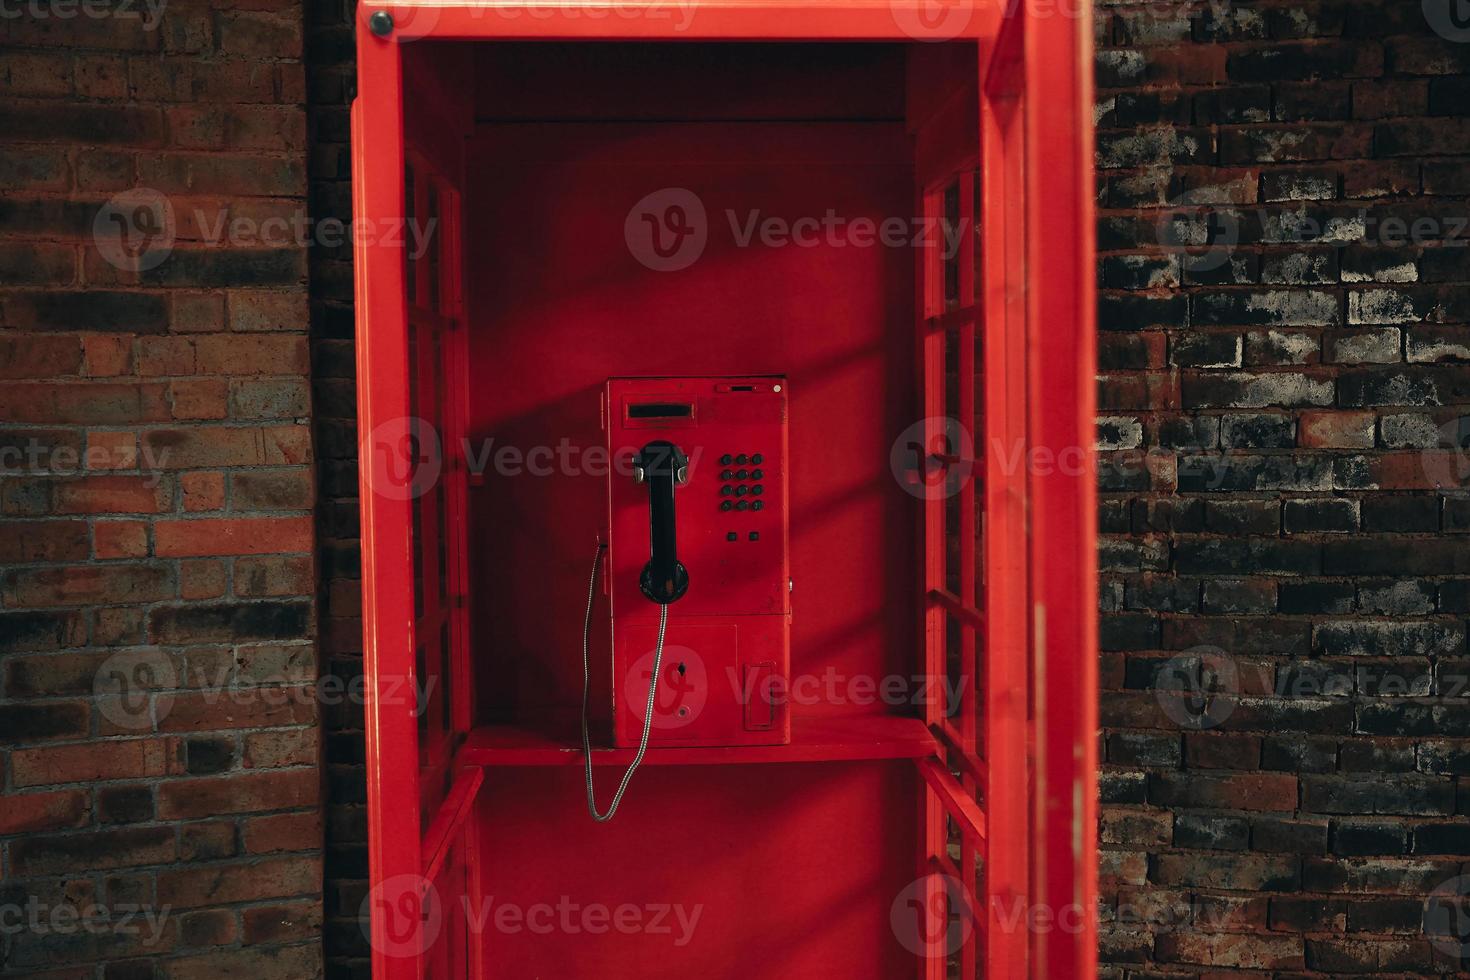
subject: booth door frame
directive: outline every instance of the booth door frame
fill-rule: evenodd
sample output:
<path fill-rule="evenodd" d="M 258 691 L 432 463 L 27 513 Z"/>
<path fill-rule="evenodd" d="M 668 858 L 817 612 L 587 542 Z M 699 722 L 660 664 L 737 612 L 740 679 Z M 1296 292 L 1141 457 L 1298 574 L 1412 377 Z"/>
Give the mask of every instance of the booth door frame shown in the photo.
<path fill-rule="evenodd" d="M 939 873 L 935 834 L 941 818 L 950 816 L 984 857 L 984 885 L 972 893 L 973 868 L 962 871 L 964 913 L 974 917 L 987 976 L 1095 978 L 1097 648 L 1093 440 L 1095 367 L 1090 7 L 1073 17 L 1050 5 L 953 2 L 935 22 L 931 0 L 701 0 L 688 23 L 650 15 L 669 4 L 623 2 L 615 15 L 605 0 L 562 0 L 540 5 L 504 0 L 467 5 L 364 3 L 358 5 L 358 96 L 353 108 L 354 223 L 404 214 L 404 41 L 553 39 L 657 40 L 973 40 L 978 46 L 979 168 L 967 194 L 979 201 L 986 226 L 969 336 L 984 338 L 983 439 L 972 464 L 980 467 L 984 505 L 978 599 L 934 588 L 931 517 L 926 513 L 923 663 L 934 674 L 933 623 L 955 615 L 981 657 L 983 713 L 969 696 L 955 725 L 929 717 L 947 757 L 917 760 L 926 787 L 924 839 L 915 843 L 922 869 Z M 423 904 L 447 867 L 476 869 L 464 825 L 479 793 L 480 771 L 457 770 L 447 796 L 421 834 L 417 721 L 396 691 L 415 690 L 410 506 L 399 488 L 385 487 L 372 454 L 395 449 L 374 441 L 410 416 L 406 376 L 408 315 L 401 239 L 358 234 L 355 245 L 370 868 L 374 975 L 385 980 L 417 980 L 434 972 L 422 949 L 385 942 L 406 897 Z M 919 962 L 920 977 L 944 976 L 943 956 Z M 1058 925 L 1028 932 L 1032 909 Z M 372 29 L 379 12 L 393 18 L 386 36 Z M 933 329 L 921 310 L 917 332 Z"/>

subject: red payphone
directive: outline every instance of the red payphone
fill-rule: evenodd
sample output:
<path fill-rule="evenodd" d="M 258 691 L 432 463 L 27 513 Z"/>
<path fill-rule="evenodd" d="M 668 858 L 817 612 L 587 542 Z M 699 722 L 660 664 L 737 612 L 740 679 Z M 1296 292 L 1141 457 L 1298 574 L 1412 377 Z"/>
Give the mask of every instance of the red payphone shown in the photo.
<path fill-rule="evenodd" d="M 787 381 L 782 377 L 609 379 L 602 397 L 603 423 L 611 465 L 608 476 L 607 561 L 600 581 L 595 567 L 590 587 L 586 631 L 591 633 L 593 601 L 600 585 L 610 604 L 614 745 L 640 748 L 605 816 L 596 812 L 588 762 L 588 802 L 594 817 L 610 820 L 633 772 L 650 745 L 721 746 L 789 743 L 791 735 L 785 692 L 789 675 L 791 628 L 788 493 Z M 584 685 L 583 746 L 590 753 Z"/>

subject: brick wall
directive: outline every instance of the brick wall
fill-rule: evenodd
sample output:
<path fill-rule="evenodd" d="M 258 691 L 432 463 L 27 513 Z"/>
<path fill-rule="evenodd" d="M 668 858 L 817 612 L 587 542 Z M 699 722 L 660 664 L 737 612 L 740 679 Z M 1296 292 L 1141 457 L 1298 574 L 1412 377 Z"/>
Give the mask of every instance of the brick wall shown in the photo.
<path fill-rule="evenodd" d="M 1470 292 L 1470 159 L 1470 32 L 1453 42 L 1430 27 L 1450 24 L 1448 2 L 1350 2 L 1100 5 L 1098 99 L 1101 402 L 1104 732 L 1102 894 L 1111 919 L 1102 936 L 1107 976 L 1422 974 L 1453 970 L 1454 943 L 1434 945 L 1422 934 L 1426 894 L 1459 875 L 1470 855 L 1470 744 L 1465 623 L 1470 597 L 1470 509 L 1458 447 L 1470 431 Z"/>
<path fill-rule="evenodd" d="M 295 0 L 168 4 L 6 4 L 0 23 L 0 505 L 0 909 L 0 974 L 56 978 L 192 980 L 223 975 L 297 979 L 321 974 L 322 884 L 313 507 L 315 503 L 307 330 L 306 125 L 302 12 Z"/>
<path fill-rule="evenodd" d="M 1470 716 L 1461 693 L 1470 584 L 1470 497 L 1461 496 L 1460 421 L 1470 396 L 1467 313 L 1470 47 L 1437 34 L 1419 2 L 1114 4 L 1099 0 L 1098 84 L 1103 486 L 1103 816 L 1104 974 L 1119 977 L 1448 972 L 1446 951 L 1423 937 L 1424 896 L 1470 862 Z M 347 698 L 294 697 L 319 674 L 346 681 L 360 672 L 350 265 L 346 247 L 294 228 L 350 215 L 346 107 L 353 83 L 350 4 L 346 1 L 171 6 L 153 26 L 116 15 L 0 19 L 0 179 L 9 192 L 0 214 L 0 740 L 0 900 L 56 908 L 173 908 L 160 930 L 26 931 L 3 938 L 8 973 L 60 977 L 134 977 L 315 976 L 365 976 L 367 949 L 356 919 L 365 875 L 361 710 Z M 327 847 L 320 847 L 319 730 L 325 748 Z M 292 231 L 263 234 L 268 217 L 287 218 Z"/>
<path fill-rule="evenodd" d="M 343 685 L 357 682 L 362 674 L 362 634 L 358 534 L 358 489 L 352 256 L 348 247 L 312 250 L 310 271 L 311 331 L 318 453 L 319 533 L 323 675 Z M 329 977 L 366 977 L 369 972 L 370 949 L 358 915 L 367 894 L 365 750 L 362 705 L 345 702 L 324 711 L 323 726 L 328 793 L 326 816 L 325 948 Z M 308 170 L 313 215 L 322 220 L 351 220 L 349 105 L 355 93 L 353 0 L 306 0 L 308 87 L 311 140 Z"/>

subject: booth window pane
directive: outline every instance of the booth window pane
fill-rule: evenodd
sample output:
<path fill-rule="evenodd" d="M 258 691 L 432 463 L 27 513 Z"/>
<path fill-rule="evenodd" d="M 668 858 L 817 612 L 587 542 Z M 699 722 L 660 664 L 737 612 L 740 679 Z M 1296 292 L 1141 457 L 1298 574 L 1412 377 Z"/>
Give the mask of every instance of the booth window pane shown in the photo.
<path fill-rule="evenodd" d="M 420 408 L 422 393 L 418 375 L 419 359 L 417 355 L 418 331 L 411 319 L 408 328 L 408 344 L 409 432 L 409 480 L 414 478 L 414 469 L 422 458 L 423 434 L 421 430 Z M 423 539 L 423 500 L 421 494 L 414 494 L 411 499 L 412 529 L 411 551 L 413 556 L 413 585 L 415 618 L 422 617 L 425 613 Z"/>
<path fill-rule="evenodd" d="M 442 476 L 435 483 L 435 494 L 437 518 L 437 556 L 438 572 L 437 593 L 442 604 L 447 600 L 449 573 L 449 559 L 448 550 L 449 530 L 447 520 L 449 506 L 448 493 L 448 480 Z M 440 331 L 435 330 L 432 335 L 433 357 L 432 361 L 435 419 L 441 433 L 448 432 L 447 416 L 451 408 L 448 402 L 445 380 L 443 343 Z M 447 452 L 447 447 L 441 447 L 441 451 Z"/>
<path fill-rule="evenodd" d="M 440 729 L 446 733 L 450 733 L 452 729 L 451 694 L 451 684 L 452 680 L 451 659 L 450 624 L 447 616 L 441 626 L 439 658 L 439 681 L 435 692 L 438 703 L 438 720 Z"/>
<path fill-rule="evenodd" d="M 942 235 L 938 246 L 942 249 L 943 261 L 942 283 L 945 308 L 951 309 L 960 303 L 960 269 L 958 249 L 951 244 L 959 242 L 956 233 L 961 223 L 961 192 L 957 182 L 946 187 L 943 197 Z"/>
<path fill-rule="evenodd" d="M 418 264 L 408 243 L 412 240 L 412 235 L 406 233 L 402 236 L 407 300 L 411 306 L 415 303 L 417 296 L 417 272 Z M 411 163 L 405 162 L 405 213 L 404 229 L 411 229 L 415 227 L 416 198 L 415 175 Z"/>
<path fill-rule="evenodd" d="M 424 240 L 414 247 L 426 247 L 428 293 L 426 308 L 441 312 L 440 252 L 439 245 L 442 228 L 440 201 L 440 193 L 437 181 L 430 180 L 427 186 L 427 214 L 423 230 Z"/>
<path fill-rule="evenodd" d="M 426 737 L 428 727 L 427 694 L 429 690 L 429 679 L 427 675 L 427 657 L 425 647 L 421 644 L 416 647 L 415 653 L 416 689 L 413 693 L 415 700 L 418 740 L 421 766 L 427 762 L 429 747 Z"/>

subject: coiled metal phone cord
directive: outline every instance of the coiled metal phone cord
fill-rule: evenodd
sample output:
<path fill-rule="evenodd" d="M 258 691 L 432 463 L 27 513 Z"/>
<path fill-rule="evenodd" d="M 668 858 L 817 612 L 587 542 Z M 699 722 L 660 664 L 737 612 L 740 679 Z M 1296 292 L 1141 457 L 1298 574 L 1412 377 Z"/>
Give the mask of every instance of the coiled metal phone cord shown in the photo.
<path fill-rule="evenodd" d="M 625 772 L 605 815 L 598 812 L 593 779 L 593 767 L 588 718 L 590 678 L 589 642 L 596 589 L 601 560 L 606 544 L 598 542 L 590 579 L 582 643 L 584 678 L 581 717 L 581 731 L 585 765 L 587 802 L 590 815 L 596 822 L 606 822 L 612 819 L 628 787 L 630 780 L 642 761 L 649 746 L 657 685 L 660 674 L 667 622 L 668 606 L 660 603 L 660 617 L 657 641 L 640 743 L 637 753 Z"/>

